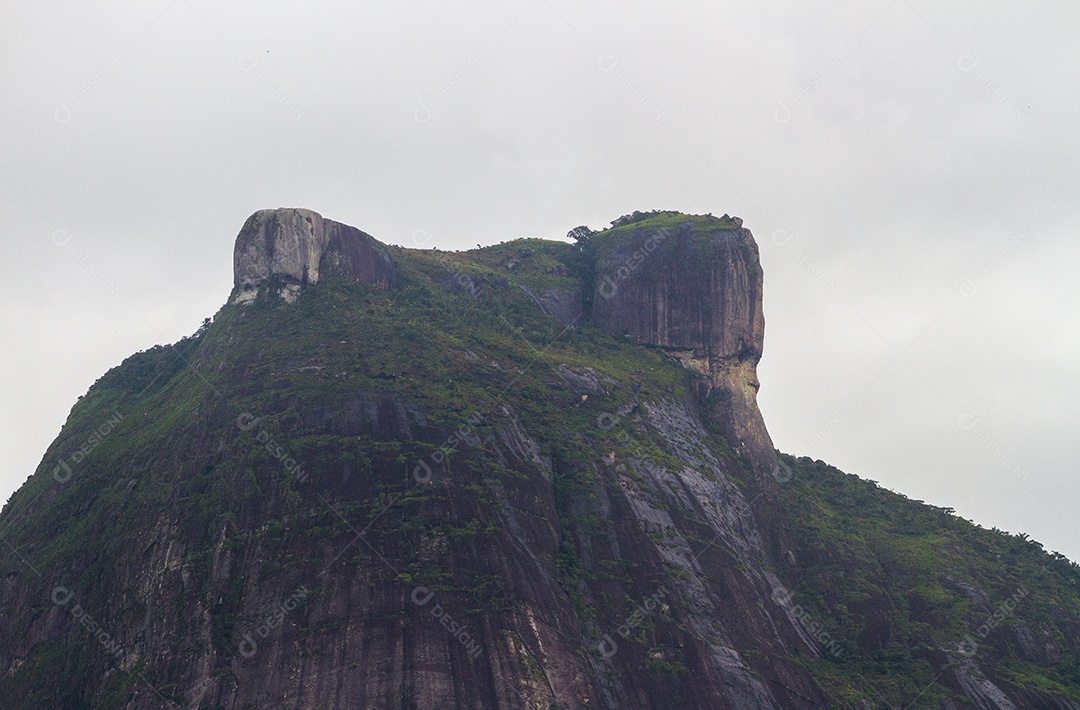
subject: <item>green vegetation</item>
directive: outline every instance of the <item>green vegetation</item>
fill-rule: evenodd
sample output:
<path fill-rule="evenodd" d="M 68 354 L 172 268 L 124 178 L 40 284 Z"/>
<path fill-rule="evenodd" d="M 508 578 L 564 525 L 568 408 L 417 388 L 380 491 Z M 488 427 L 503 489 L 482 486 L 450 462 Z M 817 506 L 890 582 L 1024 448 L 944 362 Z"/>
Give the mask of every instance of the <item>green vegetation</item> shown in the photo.
<path fill-rule="evenodd" d="M 392 248 L 398 284 L 391 292 L 326 276 L 290 306 L 269 295 L 248 306 L 226 305 L 192 337 L 134 355 L 104 375 L 78 403 L 38 470 L 7 504 L 2 517 L 19 557 L 6 557 L 8 584 L 19 589 L 28 627 L 48 613 L 51 585 L 64 584 L 105 629 L 140 629 L 133 643 L 165 628 L 172 658 L 211 652 L 225 664 L 236 661 L 239 636 L 258 626 L 303 582 L 318 596 L 339 580 L 382 592 L 369 616 L 395 625 L 409 621 L 411 590 L 424 586 L 456 620 L 491 615 L 508 629 L 535 612 L 538 598 L 561 597 L 571 610 L 550 625 L 595 656 L 597 639 L 640 613 L 619 652 L 673 693 L 697 674 L 681 592 L 700 581 L 692 565 L 667 564 L 656 551 L 682 542 L 731 566 L 731 579 L 750 578 L 745 560 L 728 555 L 703 510 L 682 506 L 685 462 L 644 413 L 647 404 L 682 405 L 693 400 L 695 377 L 660 350 L 635 346 L 583 319 L 569 327 L 540 306 L 593 282 L 597 260 L 623 235 L 664 229 L 702 236 L 739 227 L 731 218 L 654 212 L 626 215 L 603 232 L 577 231 L 575 244 L 525 238 L 461 254 Z M 769 536 L 770 555 L 804 626 L 816 625 L 821 658 L 789 649 L 834 701 L 908 707 L 958 699 L 950 671 L 971 657 L 1001 685 L 1080 700 L 1080 568 L 1026 538 L 982 529 L 944 509 L 921 504 L 810 459 L 781 458 L 793 476 L 781 484 L 755 479 L 749 463 L 706 421 L 706 435 L 685 456 L 719 461 L 721 476 L 703 470 L 704 480 L 744 492 Z M 0 706 L 123 707 L 135 692 L 136 672 L 111 667 L 90 635 L 78 633 L 35 644 L 17 674 L 0 681 Z M 672 525 L 630 533 L 622 483 Z M 340 619 L 309 628 L 301 611 L 283 620 L 283 633 L 310 634 L 335 628 Z M 565 368 L 595 376 L 604 393 L 581 394 L 565 377 Z M 755 674 L 767 670 L 773 651 L 762 646 L 741 653 Z M 644 464 L 670 477 L 670 498 L 649 489 Z M 529 564 L 549 570 L 551 579 L 521 581 Z M 664 603 L 640 614 L 642 603 L 663 588 Z M 152 615 L 153 631 L 138 627 Z M 148 568 L 153 582 L 135 578 Z M 422 462 L 431 480 L 417 477 Z"/>
<path fill-rule="evenodd" d="M 777 517 L 789 527 L 792 602 L 807 610 L 839 644 L 842 652 L 804 661 L 836 698 L 854 702 L 862 698 L 882 698 L 891 705 L 906 706 L 919 697 L 928 707 L 953 695 L 938 679 L 935 661 L 947 653 L 958 662 L 971 655 L 985 671 L 1016 686 L 1080 700 L 1080 669 L 1075 655 L 1066 651 L 1080 627 L 1080 567 L 1056 553 L 1049 554 L 1026 536 L 985 529 L 955 515 L 952 510 L 917 502 L 815 460 L 782 456 L 792 475 L 780 488 L 774 503 Z M 1045 657 L 1038 666 L 1022 661 L 1020 638 L 1030 633 Z"/>

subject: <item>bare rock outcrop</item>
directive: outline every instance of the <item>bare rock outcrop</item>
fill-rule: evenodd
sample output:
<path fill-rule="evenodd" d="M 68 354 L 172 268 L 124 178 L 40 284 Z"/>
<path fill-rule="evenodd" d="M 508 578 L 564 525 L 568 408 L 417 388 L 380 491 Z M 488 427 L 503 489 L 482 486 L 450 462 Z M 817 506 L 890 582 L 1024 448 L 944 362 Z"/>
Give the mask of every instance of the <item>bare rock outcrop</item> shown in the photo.
<path fill-rule="evenodd" d="M 296 207 L 257 211 L 248 218 L 237 237 L 234 249 L 234 290 L 233 303 L 248 303 L 254 300 L 263 284 L 274 282 L 279 296 L 290 303 L 295 301 L 303 286 L 317 284 L 321 274 L 329 269 L 352 280 L 388 287 L 394 282 L 394 266 L 384 246 L 372 237 L 352 227 L 325 218 L 313 211 Z"/>
<path fill-rule="evenodd" d="M 762 273 L 757 243 L 739 218 L 679 215 L 669 219 L 646 218 L 637 222 L 617 220 L 613 229 L 594 237 L 597 259 L 592 314 L 596 323 L 637 343 L 662 347 L 686 366 L 706 376 L 703 394 L 714 417 L 732 443 L 753 462 L 758 470 L 773 472 L 776 465 L 775 452 L 755 399 L 759 386 L 756 369 L 763 347 Z"/>

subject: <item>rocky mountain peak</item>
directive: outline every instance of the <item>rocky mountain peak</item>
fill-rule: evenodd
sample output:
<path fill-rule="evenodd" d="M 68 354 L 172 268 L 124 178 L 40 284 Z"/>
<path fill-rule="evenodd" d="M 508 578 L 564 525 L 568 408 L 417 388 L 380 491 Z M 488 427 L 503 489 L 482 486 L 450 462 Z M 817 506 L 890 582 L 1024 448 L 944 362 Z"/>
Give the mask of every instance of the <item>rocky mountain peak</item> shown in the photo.
<path fill-rule="evenodd" d="M 0 708 L 416 708 L 761 710 L 878 707 L 1080 708 L 1080 567 L 1024 536 L 979 528 L 947 509 L 922 504 L 816 461 L 774 453 L 756 405 L 756 366 L 763 346 L 762 274 L 753 237 L 737 218 L 641 211 L 618 219 L 607 230 L 573 229 L 572 242 L 522 238 L 462 253 L 396 248 L 309 210 L 280 208 L 252 214 L 236 239 L 233 299 L 191 337 L 133 355 L 101 377 L 79 401 L 35 472 L 0 511 Z"/>
<path fill-rule="evenodd" d="M 255 299 L 263 285 L 270 282 L 280 297 L 290 303 L 296 300 L 303 285 L 316 284 L 325 268 L 338 268 L 346 278 L 387 287 L 394 281 L 393 265 L 383 245 L 370 236 L 352 227 L 326 219 L 314 211 L 300 208 L 277 208 L 257 211 L 248 218 L 236 239 L 234 250 L 234 288 L 233 303 L 249 303 Z"/>
<path fill-rule="evenodd" d="M 755 401 L 759 384 L 755 369 L 763 348 L 762 272 L 757 244 L 740 218 L 686 215 L 674 212 L 638 213 L 614 221 L 612 229 L 597 236 L 595 289 L 592 314 L 596 323 L 639 344 L 661 347 L 689 368 L 707 376 L 702 393 L 727 434 L 759 468 L 771 471 L 775 464 L 773 446 Z"/>

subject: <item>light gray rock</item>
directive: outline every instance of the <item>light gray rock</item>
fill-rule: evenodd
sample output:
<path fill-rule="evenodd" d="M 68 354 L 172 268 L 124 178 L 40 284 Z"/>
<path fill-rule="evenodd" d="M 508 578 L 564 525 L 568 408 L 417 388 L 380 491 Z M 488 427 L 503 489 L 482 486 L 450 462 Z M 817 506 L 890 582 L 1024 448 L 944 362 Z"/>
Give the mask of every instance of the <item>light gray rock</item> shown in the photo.
<path fill-rule="evenodd" d="M 299 297 L 304 286 L 317 284 L 321 275 L 328 270 L 335 271 L 352 280 L 388 287 L 394 282 L 394 268 L 384 246 L 373 238 L 357 229 L 324 218 L 314 211 L 297 208 L 281 208 L 270 210 L 260 210 L 249 217 L 237 237 L 234 249 L 234 290 L 233 303 L 250 303 L 256 298 L 262 285 L 271 280 L 278 282 L 278 295 L 290 304 Z"/>
<path fill-rule="evenodd" d="M 250 302 L 254 299 L 261 284 L 274 277 L 283 282 L 282 297 L 291 302 L 299 295 L 299 288 L 287 288 L 291 285 L 298 286 L 317 283 L 319 278 L 319 267 L 328 239 L 323 218 L 313 211 L 304 209 L 259 210 L 249 217 L 238 235 L 234 249 L 234 286 L 237 290 L 233 302 Z"/>

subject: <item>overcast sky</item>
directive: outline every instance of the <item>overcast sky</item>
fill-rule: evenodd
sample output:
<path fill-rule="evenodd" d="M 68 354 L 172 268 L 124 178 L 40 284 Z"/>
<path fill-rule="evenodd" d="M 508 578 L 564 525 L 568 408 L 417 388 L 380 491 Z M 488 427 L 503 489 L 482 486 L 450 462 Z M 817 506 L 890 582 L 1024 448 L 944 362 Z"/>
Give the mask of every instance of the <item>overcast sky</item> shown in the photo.
<path fill-rule="evenodd" d="M 632 210 L 667 209 L 742 216 L 759 241 L 765 276 L 766 337 L 760 404 L 777 447 L 818 458 L 989 526 L 1025 533 L 1080 560 L 1080 469 L 1075 443 L 1080 426 L 1080 199 L 1080 8 L 1077 4 L 895 1 L 831 3 L 827 11 L 803 3 L 567 2 L 295 3 L 192 0 L 83 3 L 0 3 L 0 221 L 5 295 L 0 306 L 0 500 L 30 476 L 76 400 L 103 372 L 134 352 L 191 334 L 230 294 L 232 242 L 246 217 L 256 209 L 298 205 L 360 228 L 384 241 L 412 247 L 418 230 L 440 249 L 469 248 L 527 235 L 559 239 L 579 223 L 598 228 Z"/>

